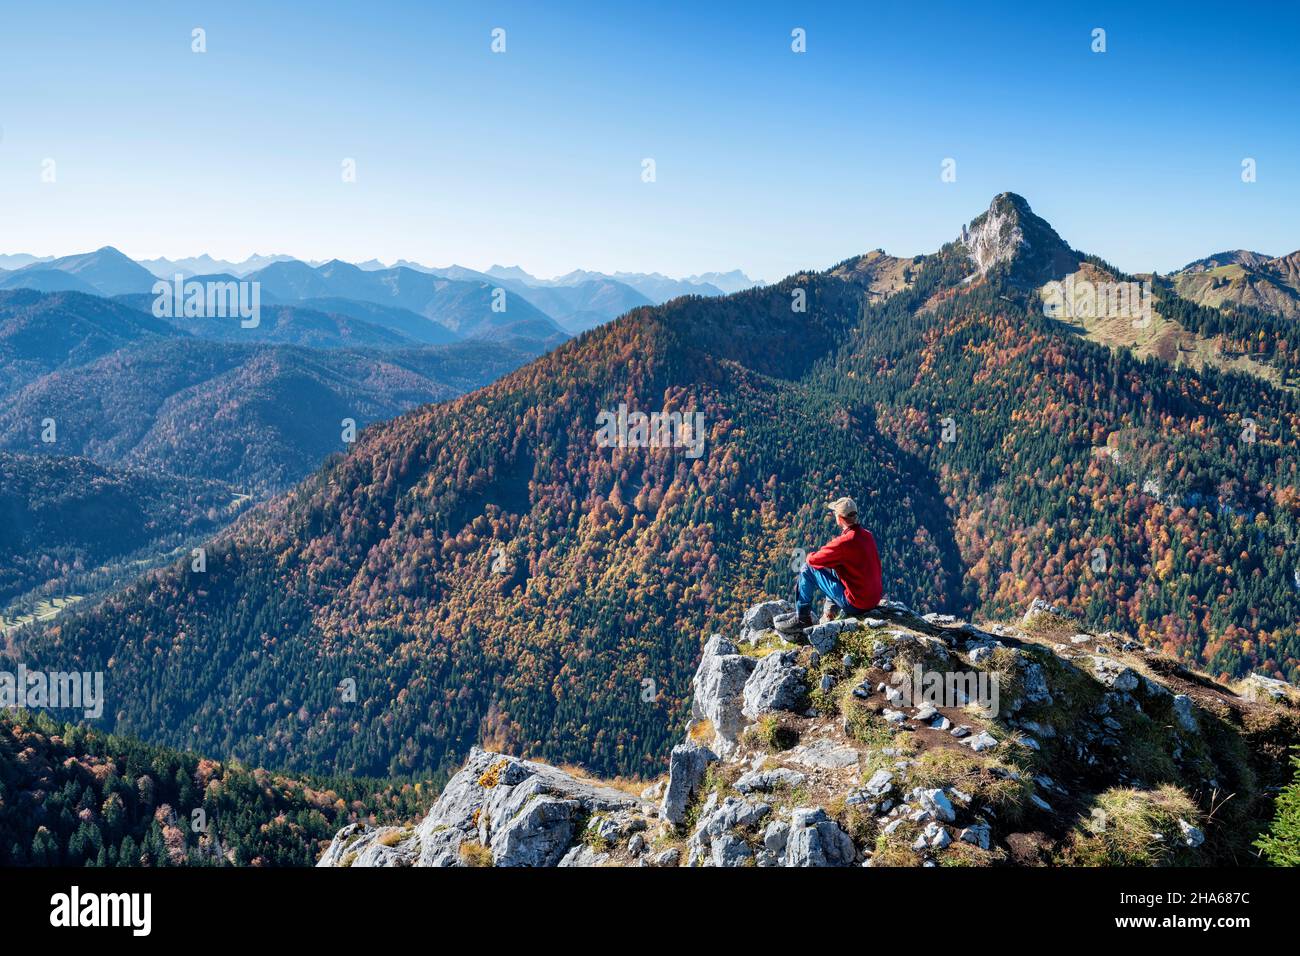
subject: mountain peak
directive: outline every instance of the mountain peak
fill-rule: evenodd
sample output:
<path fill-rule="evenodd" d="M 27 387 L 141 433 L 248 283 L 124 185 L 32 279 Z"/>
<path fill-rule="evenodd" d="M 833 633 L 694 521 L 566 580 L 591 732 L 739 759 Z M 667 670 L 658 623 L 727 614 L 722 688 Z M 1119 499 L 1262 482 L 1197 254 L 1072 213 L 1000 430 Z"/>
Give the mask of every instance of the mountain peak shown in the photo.
<path fill-rule="evenodd" d="M 66 289 L 77 291 L 89 291 L 108 296 L 149 291 L 155 280 L 154 275 L 114 247 L 104 246 L 92 252 L 76 254 L 42 262 L 34 262 L 20 270 L 24 276 L 16 282 L 35 281 L 33 277 L 50 273 L 62 274 L 62 278 L 47 276 L 55 279 L 54 285 L 44 283 L 38 287 L 51 291 Z M 68 276 L 86 285 L 69 281 Z"/>
<path fill-rule="evenodd" d="M 503 279 L 511 279 L 527 283 L 536 282 L 536 278 L 518 266 L 505 266 L 494 264 L 484 273 L 490 276 Z"/>
<path fill-rule="evenodd" d="M 1024 197 L 1014 192 L 1005 191 L 996 195 L 990 205 L 990 209 L 1012 209 L 1023 215 L 1033 215 L 1030 205 Z"/>
<path fill-rule="evenodd" d="M 1027 200 L 1014 192 L 1003 192 L 995 196 L 988 209 L 963 227 L 958 240 L 977 269 L 977 275 L 982 276 L 999 265 L 1007 264 L 1010 277 L 1016 284 L 1037 285 L 1076 271 L 1081 256 L 1069 247 L 1050 224 L 1033 212 Z"/>
<path fill-rule="evenodd" d="M 1236 249 L 1217 253 L 1194 261 L 1177 270 L 1180 273 L 1196 273 L 1210 271 L 1214 269 L 1232 265 L 1238 265 L 1248 269 L 1257 269 L 1266 265 L 1272 258 L 1266 254 L 1246 249 Z"/>

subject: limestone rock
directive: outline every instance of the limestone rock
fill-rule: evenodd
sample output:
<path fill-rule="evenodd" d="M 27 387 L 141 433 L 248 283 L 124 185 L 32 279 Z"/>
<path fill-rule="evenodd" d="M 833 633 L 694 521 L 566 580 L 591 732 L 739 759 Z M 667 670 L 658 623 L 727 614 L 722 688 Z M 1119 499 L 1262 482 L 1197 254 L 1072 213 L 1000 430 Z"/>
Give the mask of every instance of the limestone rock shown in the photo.
<path fill-rule="evenodd" d="M 1022 700 L 1027 703 L 1039 705 L 1051 705 L 1053 701 L 1048 685 L 1045 672 L 1041 664 L 1028 658 L 1022 654 L 1021 659 L 1020 674 L 1022 689 Z"/>
<path fill-rule="evenodd" d="M 931 813 L 939 820 L 950 823 L 956 820 L 956 812 L 947 794 L 941 789 L 934 789 L 916 788 L 908 794 L 908 801 Z"/>
<path fill-rule="evenodd" d="M 558 867 L 591 867 L 603 865 L 609 858 L 609 854 L 597 852 L 587 845 L 579 844 L 570 849 L 558 863 Z"/>
<path fill-rule="evenodd" d="M 819 740 L 810 744 L 800 745 L 789 752 L 789 759 L 804 766 L 828 769 L 844 769 L 857 766 L 860 758 L 859 752 L 850 746 L 835 743 L 829 740 Z"/>
<path fill-rule="evenodd" d="M 741 834 L 754 831 L 771 810 L 768 804 L 730 796 L 718 803 L 714 792 L 701 811 L 699 822 L 689 841 L 689 858 L 691 865 L 729 867 L 749 865 L 754 852 Z"/>
<path fill-rule="evenodd" d="M 774 619 L 777 615 L 794 613 L 795 609 L 787 600 L 768 600 L 752 606 L 745 612 L 742 622 L 742 641 L 752 641 L 758 633 L 774 628 Z"/>
<path fill-rule="evenodd" d="M 987 821 L 980 821 L 962 830 L 959 835 L 960 840 L 977 846 L 984 850 L 988 850 L 990 845 L 991 829 Z"/>
<path fill-rule="evenodd" d="M 1271 701 L 1280 702 L 1286 700 L 1288 696 L 1297 690 L 1294 686 L 1285 681 L 1253 672 L 1242 681 L 1242 696 L 1251 701 Z"/>
<path fill-rule="evenodd" d="M 693 680 L 692 720 L 709 720 L 715 732 L 713 746 L 720 756 L 727 756 L 735 749 L 738 736 L 745 724 L 741 696 L 747 681 L 757 665 L 754 659 L 739 654 L 733 644 L 715 633 L 707 642 Z"/>
<path fill-rule="evenodd" d="M 718 759 L 712 751 L 695 743 L 688 742 L 674 747 L 670 754 L 668 782 L 664 792 L 660 817 L 670 824 L 676 825 L 682 822 L 688 802 L 703 780 L 708 764 Z"/>
<path fill-rule="evenodd" d="M 782 651 L 769 654 L 760 660 L 743 687 L 743 705 L 740 713 L 752 720 L 772 711 L 797 711 L 807 692 L 805 681 L 805 668 L 796 664 L 796 651 Z"/>
<path fill-rule="evenodd" d="M 982 732 L 962 740 L 963 744 L 969 747 L 976 752 L 980 752 L 994 748 L 998 745 L 998 741 L 992 735 L 987 732 Z"/>
<path fill-rule="evenodd" d="M 826 654 L 833 650 L 840 634 L 857 630 L 861 627 L 861 623 L 855 618 L 842 618 L 837 620 L 816 625 L 810 628 L 805 632 L 809 642 L 819 653 Z"/>
<path fill-rule="evenodd" d="M 1205 836 L 1202 830 L 1183 819 L 1179 819 L 1178 823 L 1186 845 L 1190 848 L 1196 848 L 1202 845 L 1205 840 Z"/>
<path fill-rule="evenodd" d="M 1110 658 L 1102 656 L 1093 656 L 1091 660 L 1094 674 L 1099 681 L 1106 686 L 1118 692 L 1130 692 L 1137 689 L 1140 683 L 1139 674 L 1131 668 L 1124 665 Z"/>
<path fill-rule="evenodd" d="M 785 768 L 777 768 L 772 770 L 762 771 L 750 771 L 740 777 L 735 784 L 736 789 L 743 793 L 768 792 L 780 788 L 793 788 L 802 784 L 806 778 L 804 774 Z"/>
<path fill-rule="evenodd" d="M 681 853 L 678 848 L 672 847 L 658 853 L 651 860 L 652 865 L 658 867 L 675 867 L 679 865 Z"/>
<path fill-rule="evenodd" d="M 854 861 L 856 853 L 852 840 L 829 816 L 823 808 L 800 808 L 793 811 L 786 842 L 785 865 L 789 867 L 830 867 L 851 865 Z"/>
<path fill-rule="evenodd" d="M 495 866 L 555 866 L 567 855 L 574 839 L 576 820 L 595 814 L 630 814 L 640 803 L 622 791 L 578 779 L 553 767 L 473 748 L 461 770 L 452 777 L 431 809 L 412 834 L 390 843 L 393 827 L 377 830 L 353 825 L 340 831 L 317 865 L 324 866 L 364 865 L 371 866 L 461 866 L 464 845 L 477 844 L 489 850 Z"/>
<path fill-rule="evenodd" d="M 1039 598 L 1034 598 L 1022 619 L 1022 626 L 1028 626 L 1041 616 L 1048 615 L 1059 617 L 1068 617 L 1067 612 Z"/>
<path fill-rule="evenodd" d="M 1178 694 L 1173 697 L 1172 706 L 1175 717 L 1178 723 L 1184 730 L 1194 733 L 1199 732 L 1199 726 L 1195 712 L 1194 703 L 1188 695 Z"/>
<path fill-rule="evenodd" d="M 870 779 L 863 785 L 863 789 L 873 797 L 882 798 L 888 795 L 894 788 L 894 774 L 888 770 L 881 769 L 876 771 Z"/>

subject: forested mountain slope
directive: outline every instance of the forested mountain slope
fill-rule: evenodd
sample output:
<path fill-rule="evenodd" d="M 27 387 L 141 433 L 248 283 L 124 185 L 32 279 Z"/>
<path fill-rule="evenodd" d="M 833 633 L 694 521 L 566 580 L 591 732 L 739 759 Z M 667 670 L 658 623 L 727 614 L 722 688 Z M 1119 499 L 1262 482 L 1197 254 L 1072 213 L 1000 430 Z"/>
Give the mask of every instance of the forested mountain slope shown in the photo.
<path fill-rule="evenodd" d="M 183 333 L 151 315 L 101 297 L 72 292 L 46 294 L 29 289 L 0 292 L 0 396 L 10 393 L 48 373 L 85 364 L 121 348 L 138 343 L 181 337 Z"/>
<path fill-rule="evenodd" d="M 338 825 L 357 820 L 403 820 L 421 800 L 421 785 L 358 780 L 294 778 L 157 747 L 75 726 L 61 726 L 42 715 L 0 713 L 0 860 L 0 866 L 244 866 L 311 865 Z"/>
<path fill-rule="evenodd" d="M 532 348 L 474 342 L 398 350 L 348 349 L 317 350 L 293 346 L 221 343 L 184 337 L 112 352 L 88 364 L 49 373 L 8 398 L 0 410 L 0 448 L 32 454 L 84 455 L 106 465 L 153 468 L 177 474 L 231 482 L 246 492 L 261 495 L 290 486 L 332 453 L 345 449 L 344 420 L 351 419 L 358 429 L 427 402 L 445 399 L 485 383 L 537 354 Z M 56 441 L 43 441 L 43 420 L 57 422 Z"/>
<path fill-rule="evenodd" d="M 0 627 L 6 631 L 137 577 L 195 539 L 215 534 L 249 502 L 284 490 L 347 445 L 353 431 L 431 401 L 445 399 L 479 386 L 535 357 L 544 346 L 530 340 L 429 343 L 452 337 L 429 319 L 380 306 L 358 312 L 378 312 L 382 324 L 298 307 L 268 306 L 257 329 L 242 329 L 238 318 L 166 321 L 131 303 L 148 296 L 112 299 L 73 292 L 48 294 L 24 289 L 0 293 L 0 466 L 6 480 L 0 496 L 5 522 L 0 531 Z M 274 344 L 279 337 L 323 347 Z"/>
<path fill-rule="evenodd" d="M 17 596 L 52 581 L 61 581 L 147 548 L 166 554 L 188 539 L 212 534 L 242 508 L 242 503 L 229 486 L 218 481 L 180 478 L 160 473 L 104 468 L 83 458 L 17 455 L 0 452 L 0 609 Z M 0 628 L 7 624 L 0 614 Z"/>

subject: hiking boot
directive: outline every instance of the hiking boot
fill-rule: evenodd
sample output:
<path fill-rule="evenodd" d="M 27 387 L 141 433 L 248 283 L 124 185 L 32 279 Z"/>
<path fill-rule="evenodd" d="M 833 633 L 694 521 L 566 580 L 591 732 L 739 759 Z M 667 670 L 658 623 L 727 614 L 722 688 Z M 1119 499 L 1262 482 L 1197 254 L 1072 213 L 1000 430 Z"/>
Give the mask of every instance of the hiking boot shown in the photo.
<path fill-rule="evenodd" d="M 827 623 L 839 619 L 841 615 L 841 608 L 830 600 L 825 600 L 821 619 L 821 623 Z"/>
<path fill-rule="evenodd" d="M 812 619 L 811 609 L 804 609 L 796 613 L 791 613 L 776 615 L 773 619 L 774 628 L 780 633 L 801 635 L 803 631 L 817 623 Z"/>

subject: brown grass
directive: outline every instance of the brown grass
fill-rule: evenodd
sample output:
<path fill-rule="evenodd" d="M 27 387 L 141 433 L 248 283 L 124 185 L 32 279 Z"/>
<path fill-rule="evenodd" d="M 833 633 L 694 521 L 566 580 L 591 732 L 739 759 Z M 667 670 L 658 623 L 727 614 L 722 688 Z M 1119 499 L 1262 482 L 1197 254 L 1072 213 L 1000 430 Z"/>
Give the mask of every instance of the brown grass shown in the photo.
<path fill-rule="evenodd" d="M 459 854 L 462 861 L 467 867 L 480 868 L 493 867 L 493 859 L 491 851 L 477 842 L 463 842 L 460 847 Z"/>

